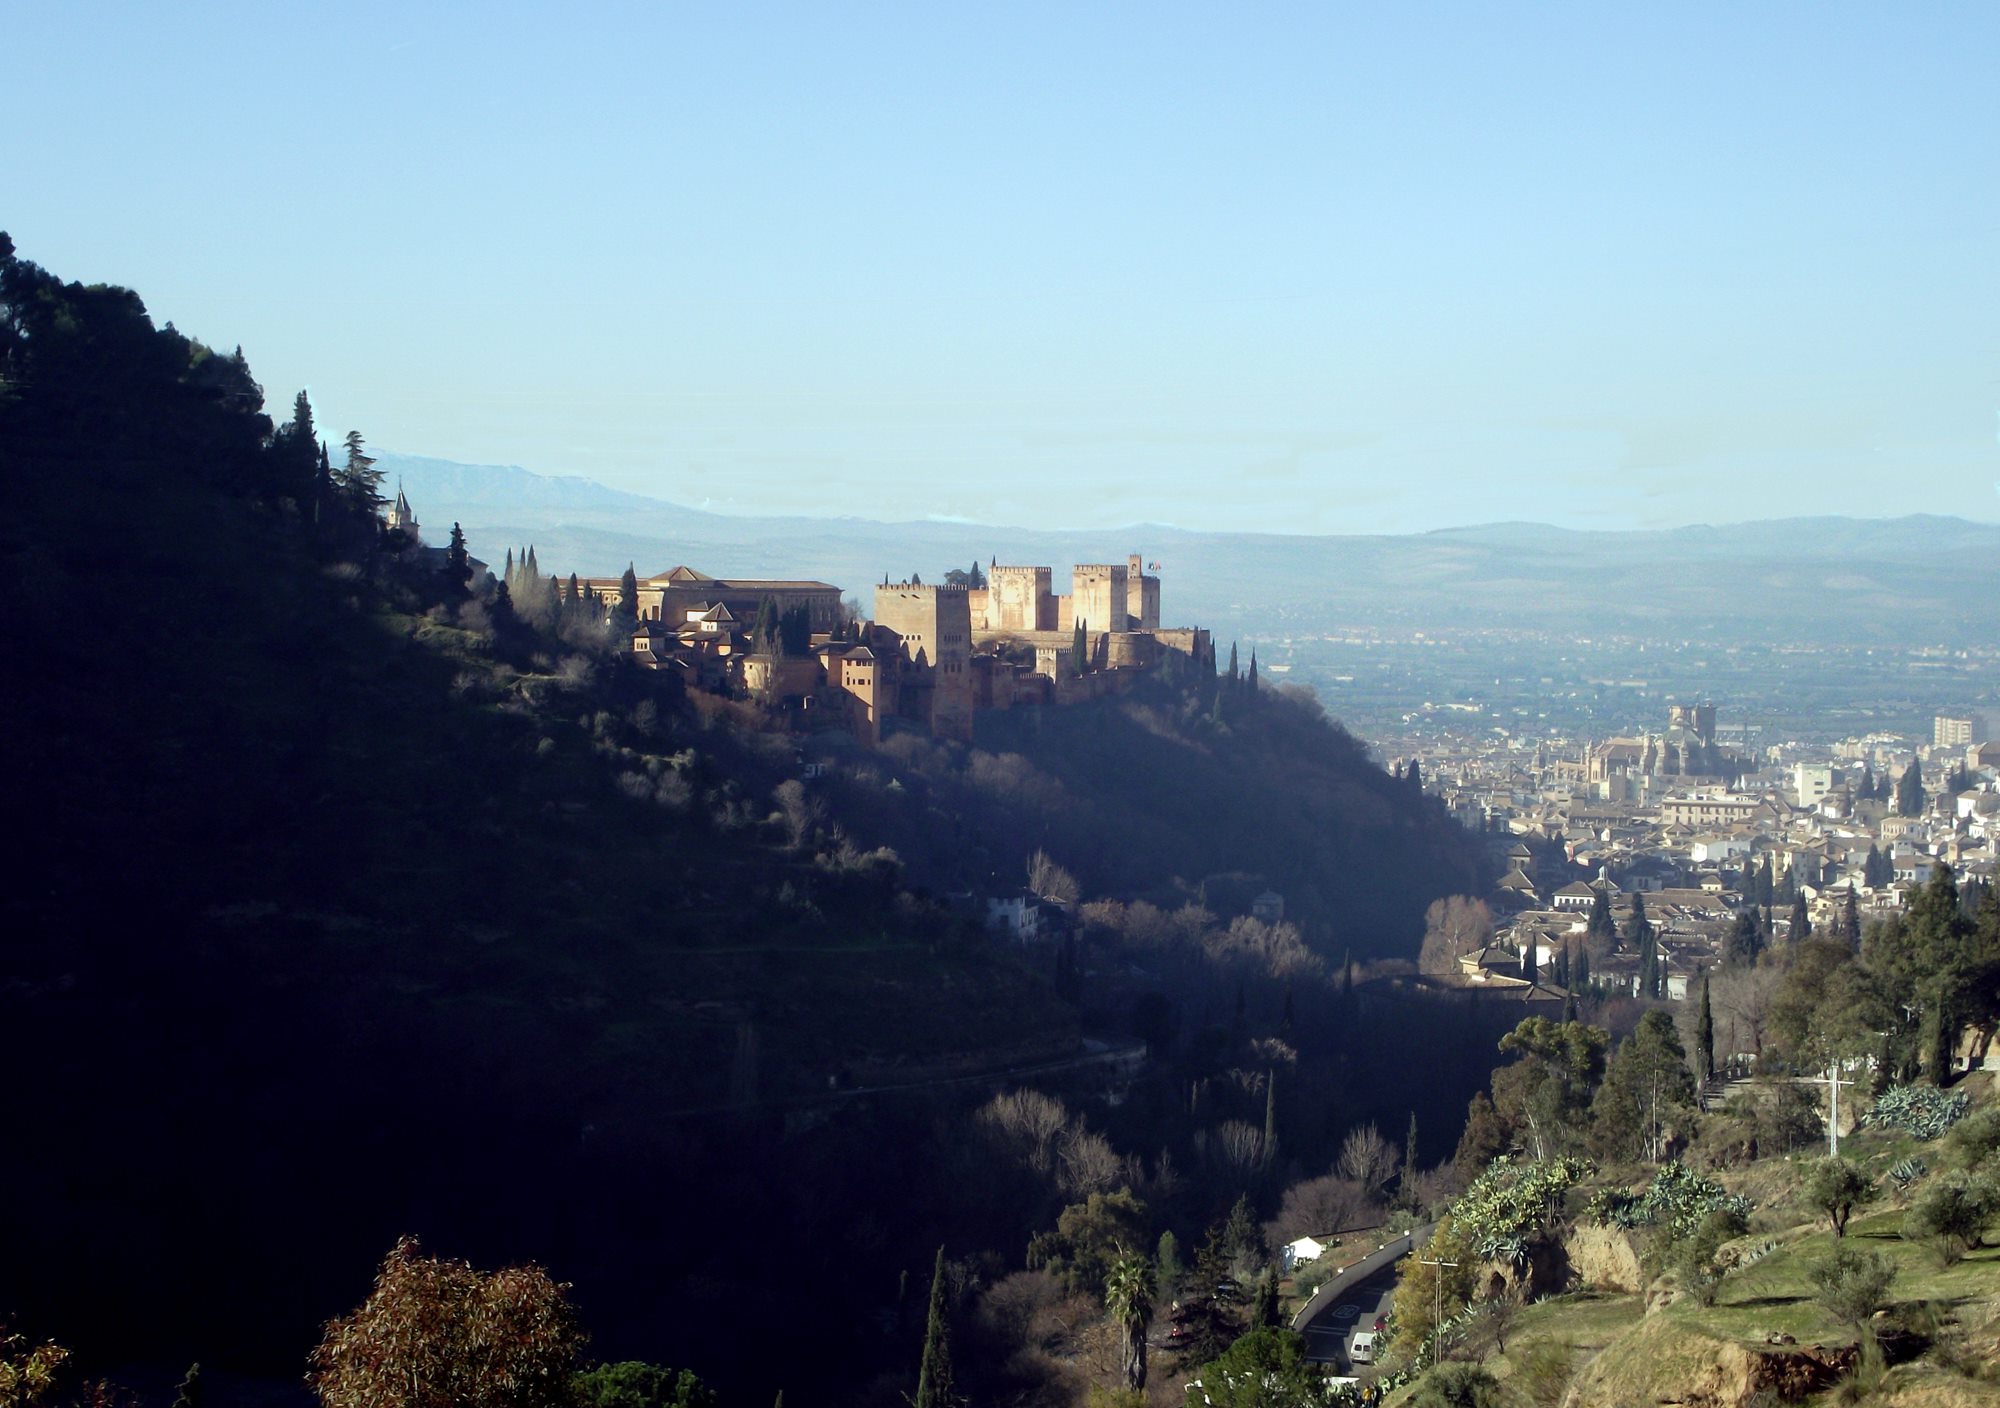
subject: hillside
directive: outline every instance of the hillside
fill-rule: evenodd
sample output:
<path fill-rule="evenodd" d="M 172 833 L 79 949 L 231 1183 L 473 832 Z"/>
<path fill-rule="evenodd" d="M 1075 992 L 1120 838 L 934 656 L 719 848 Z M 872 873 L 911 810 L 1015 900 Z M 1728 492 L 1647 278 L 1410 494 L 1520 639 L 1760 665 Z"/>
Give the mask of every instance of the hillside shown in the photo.
<path fill-rule="evenodd" d="M 1945 1261 L 1934 1241 L 1912 1233 L 1909 1216 L 1935 1184 L 1968 1176 L 1992 1178 L 2000 1112 L 1989 1078 L 1974 1078 L 1960 1088 L 1975 1099 L 1974 1112 L 1945 1138 L 1920 1138 L 1893 1128 L 1868 1128 L 1843 1141 L 1842 1152 L 1872 1185 L 1838 1239 L 1807 1191 L 1814 1150 L 1757 1160 L 1720 1171 L 1722 1185 L 1749 1198 L 1748 1233 L 1718 1246 L 1719 1281 L 1700 1295 L 1692 1294 L 1683 1231 L 1679 1240 L 1658 1226 L 1594 1236 L 1594 1256 L 1571 1261 L 1581 1287 L 1520 1309 L 1499 1343 L 1475 1332 L 1464 1344 L 1461 1358 L 1481 1361 L 1499 1383 L 1495 1402 L 1610 1408 L 1636 1402 L 1677 1402 L 1705 1408 L 1739 1408 L 1776 1401 L 1957 1405 L 2000 1403 L 2000 1249 L 1979 1241 Z M 1816 1276 L 1838 1253 L 1878 1259 L 1888 1276 L 1877 1310 L 1862 1309 L 1866 1330 L 1840 1317 Z M 1628 1246 L 1623 1273 L 1606 1249 Z"/>
<path fill-rule="evenodd" d="M 1412 950 L 1424 903 L 1471 872 L 1464 836 L 1304 704 L 1272 696 L 1221 724 L 1167 692 L 1005 726 L 970 751 L 924 743 L 843 764 L 815 824 L 790 826 L 777 801 L 799 746 L 748 705 L 682 693 L 588 632 L 543 629 L 460 594 L 432 559 L 380 532 L 363 480 L 326 468 L 305 400 L 274 425 L 246 362 L 153 326 L 133 293 L 63 283 L 0 247 L 0 578 L 11 598 L 0 724 L 17 746 L 7 797 L 24 828 L 0 982 L 0 1062 L 33 1075 L 23 1157 L 0 1172 L 0 1310 L 103 1359 L 201 1360 L 294 1382 L 306 1347 L 401 1233 L 488 1265 L 537 1257 L 575 1285 L 604 1351 L 673 1360 L 764 1401 L 786 1380 L 743 1315 L 780 1268 L 829 1288 L 829 1301 L 791 1340 L 813 1383 L 871 1378 L 907 1359 L 899 1286 L 944 1241 L 1004 1268 L 1061 1207 L 973 1163 L 973 1110 L 1009 1067 L 1079 1052 L 1086 1033 L 1121 1040 L 1151 1011 L 1155 1064 L 1125 1105 L 1096 1116 L 1119 1144 L 1093 1180 L 1154 1160 L 1159 1214 L 1191 1238 L 1242 1190 L 1225 1163 L 1194 1167 L 1220 1127 L 1265 1109 L 1253 1044 L 1287 1026 L 1320 1072 L 1278 1099 L 1294 1158 L 1320 1158 L 1342 1131 L 1332 953 Z M 1012 954 L 944 901 L 978 872 L 1014 885 L 1040 845 L 1059 849 L 1095 899 L 1183 903 L 1181 939 L 1135 978 L 1111 930 L 1060 953 Z M 1227 946 L 1234 899 L 1253 877 L 1294 894 L 1317 965 L 1285 976 L 1266 953 Z M 1191 1109 L 1188 1082 L 1219 1087 Z"/>

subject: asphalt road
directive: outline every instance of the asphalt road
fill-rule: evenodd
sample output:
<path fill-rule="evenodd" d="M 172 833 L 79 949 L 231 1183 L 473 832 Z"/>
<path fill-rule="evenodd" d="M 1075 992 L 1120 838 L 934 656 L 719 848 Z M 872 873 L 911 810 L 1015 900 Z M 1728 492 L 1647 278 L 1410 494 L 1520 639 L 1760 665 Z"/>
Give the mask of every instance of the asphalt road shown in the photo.
<path fill-rule="evenodd" d="M 1352 1371 L 1347 1351 L 1353 1334 L 1370 1330 L 1376 1316 L 1387 1315 L 1396 1283 L 1396 1271 L 1392 1265 L 1352 1287 L 1340 1301 L 1319 1316 L 1304 1331 L 1309 1359 L 1314 1362 L 1334 1364 L 1342 1374 Z"/>

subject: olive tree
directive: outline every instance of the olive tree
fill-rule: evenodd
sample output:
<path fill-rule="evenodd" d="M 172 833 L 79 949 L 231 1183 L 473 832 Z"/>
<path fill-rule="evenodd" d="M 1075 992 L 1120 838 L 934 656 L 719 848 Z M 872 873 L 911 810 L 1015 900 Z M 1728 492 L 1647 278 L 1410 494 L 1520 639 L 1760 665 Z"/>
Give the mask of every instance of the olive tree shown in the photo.
<path fill-rule="evenodd" d="M 416 1238 L 404 1237 L 384 1259 L 371 1294 L 353 1314 L 329 1322 L 311 1357 L 310 1384 L 326 1408 L 553 1408 L 570 1403 L 576 1358 L 585 1340 L 563 1286 L 534 1264 L 482 1273 L 464 1262 L 422 1256 Z"/>

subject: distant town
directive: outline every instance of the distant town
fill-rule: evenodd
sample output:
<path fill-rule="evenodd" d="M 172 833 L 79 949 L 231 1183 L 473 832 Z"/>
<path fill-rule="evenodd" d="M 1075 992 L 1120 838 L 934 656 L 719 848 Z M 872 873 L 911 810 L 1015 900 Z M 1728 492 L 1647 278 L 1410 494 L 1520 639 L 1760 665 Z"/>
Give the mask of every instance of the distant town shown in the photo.
<path fill-rule="evenodd" d="M 1264 683 L 1311 681 L 1330 708 L 1489 847 L 1496 882 L 1479 923 L 1427 977 L 1447 985 L 1521 990 L 1522 1000 L 1562 1002 L 1574 986 L 1678 1002 L 1736 946 L 1789 943 L 1821 929 L 1857 938 L 1868 922 L 1902 910 L 1939 865 L 1949 865 L 1962 885 L 1991 886 L 2000 839 L 2000 740 L 1986 711 L 1935 713 L 1926 737 L 1880 726 L 1837 735 L 1826 724 L 1857 715 L 1907 713 L 1924 682 L 1958 698 L 1991 673 L 1990 651 L 1860 650 L 1828 667 L 1825 648 L 1667 646 L 1627 640 L 1538 641 L 1544 661 L 1488 675 L 1487 651 L 1520 652 L 1520 640 L 1355 635 L 1269 641 Z M 529 547 L 503 569 L 518 590 L 546 591 L 629 631 L 633 658 L 696 689 L 752 696 L 808 733 L 848 735 L 870 747 L 901 726 L 969 742 L 977 711 L 1072 703 L 1120 691 L 1153 670 L 1217 670 L 1215 643 L 1206 629 L 1161 627 L 1161 580 L 1136 553 L 1117 563 L 1075 565 L 1063 595 L 1051 567 L 975 563 L 933 582 L 885 579 L 874 588 L 871 620 L 831 582 L 721 578 L 682 564 L 646 577 L 545 579 Z M 1720 700 L 1661 698 L 1663 679 L 1738 685 L 1774 717 L 1734 716 Z M 388 522 L 419 542 L 414 515 L 400 494 Z M 1614 731 L 1604 724 L 1653 706 L 1654 724 Z M 1412 705 L 1411 690 L 1440 685 L 1447 699 Z M 1649 943 L 1617 941 L 1643 923 Z M 1366 663 L 1340 670 L 1338 651 Z"/>

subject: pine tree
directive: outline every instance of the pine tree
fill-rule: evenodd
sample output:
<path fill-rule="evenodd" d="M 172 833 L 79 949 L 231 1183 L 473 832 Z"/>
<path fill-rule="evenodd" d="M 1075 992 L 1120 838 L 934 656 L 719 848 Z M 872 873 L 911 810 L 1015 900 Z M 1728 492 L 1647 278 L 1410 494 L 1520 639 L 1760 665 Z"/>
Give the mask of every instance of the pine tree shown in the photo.
<path fill-rule="evenodd" d="M 339 478 L 340 488 L 358 510 L 372 516 L 378 513 L 384 500 L 380 492 L 383 472 L 375 469 L 376 459 L 365 452 L 365 444 L 359 431 L 350 430 L 344 440 L 346 460 Z"/>
<path fill-rule="evenodd" d="M 954 1408 L 958 1401 L 954 1392 L 946 1304 L 945 1267 L 944 1249 L 941 1244 L 936 1255 L 917 1390 L 911 1408 Z"/>

